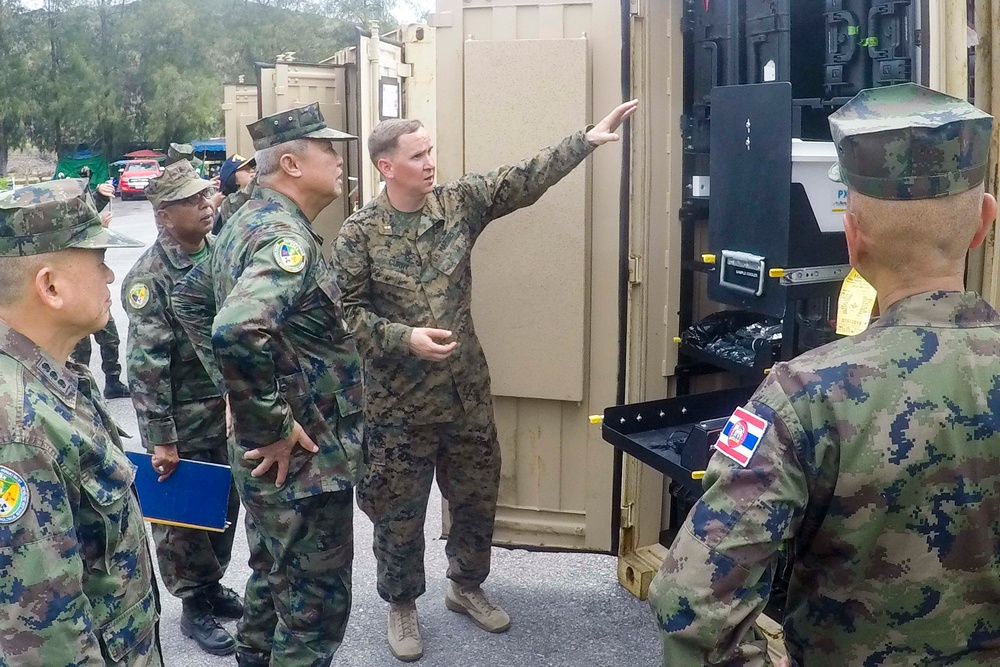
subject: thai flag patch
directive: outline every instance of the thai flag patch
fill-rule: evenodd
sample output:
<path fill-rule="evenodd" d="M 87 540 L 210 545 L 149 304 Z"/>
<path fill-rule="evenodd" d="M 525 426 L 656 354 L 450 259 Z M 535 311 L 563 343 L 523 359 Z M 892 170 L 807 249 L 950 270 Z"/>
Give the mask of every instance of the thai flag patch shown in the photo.
<path fill-rule="evenodd" d="M 746 467 L 756 450 L 770 423 L 742 408 L 737 408 L 721 432 L 715 446 L 717 450 L 743 467 Z"/>

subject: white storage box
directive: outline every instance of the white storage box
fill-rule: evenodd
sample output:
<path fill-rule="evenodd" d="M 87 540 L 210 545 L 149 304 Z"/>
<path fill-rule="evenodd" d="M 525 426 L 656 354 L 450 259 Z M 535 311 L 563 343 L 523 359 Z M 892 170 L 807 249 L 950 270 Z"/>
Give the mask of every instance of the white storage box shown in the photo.
<path fill-rule="evenodd" d="M 847 190 L 844 184 L 831 181 L 828 176 L 829 169 L 838 160 L 835 145 L 831 142 L 804 141 L 797 139 L 792 139 L 792 183 L 802 183 L 820 229 L 824 232 L 843 232 L 843 216 L 846 206 Z"/>

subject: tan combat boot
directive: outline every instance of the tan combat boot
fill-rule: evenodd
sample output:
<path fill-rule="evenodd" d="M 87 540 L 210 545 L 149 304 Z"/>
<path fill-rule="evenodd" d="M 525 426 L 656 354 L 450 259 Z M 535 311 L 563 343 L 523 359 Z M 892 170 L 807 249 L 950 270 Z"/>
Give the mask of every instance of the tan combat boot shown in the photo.
<path fill-rule="evenodd" d="M 421 658 L 423 654 L 422 644 L 416 607 L 414 602 L 407 603 L 390 603 L 388 619 L 388 641 L 391 652 L 398 659 L 405 662 L 415 661 Z"/>
<path fill-rule="evenodd" d="M 460 588 L 453 580 L 446 594 L 445 600 L 447 608 L 455 612 L 467 615 L 480 627 L 488 632 L 497 633 L 504 632 L 509 629 L 511 622 L 509 615 L 501 608 L 489 600 L 480 587 L 465 589 Z"/>

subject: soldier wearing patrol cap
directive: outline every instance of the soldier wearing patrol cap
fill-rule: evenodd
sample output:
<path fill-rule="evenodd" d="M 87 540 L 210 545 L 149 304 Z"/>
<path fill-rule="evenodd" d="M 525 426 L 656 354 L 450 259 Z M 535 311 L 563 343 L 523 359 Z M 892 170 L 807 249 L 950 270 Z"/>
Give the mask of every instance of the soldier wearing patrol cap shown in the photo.
<path fill-rule="evenodd" d="M 0 662 L 13 665 L 163 665 L 156 629 L 159 608 L 152 562 L 140 508 L 133 486 L 134 468 L 126 457 L 114 423 L 88 369 L 67 360 L 78 339 L 103 327 L 108 318 L 113 274 L 104 262 L 105 248 L 139 247 L 143 244 L 103 227 L 84 180 L 69 179 L 22 187 L 0 202 L 0 457 L 0 600 Z"/>
<path fill-rule="evenodd" d="M 215 215 L 209 200 L 211 184 L 199 177 L 188 162 L 183 160 L 170 165 L 146 187 L 145 194 L 153 206 L 159 232 L 156 241 L 139 258 L 122 283 L 122 300 L 129 317 L 127 352 L 128 375 L 142 443 L 153 456 L 151 463 L 163 480 L 171 476 L 181 459 L 228 464 L 228 455 L 225 400 L 202 365 L 172 310 L 173 285 L 208 254 L 213 240 L 208 234 Z M 239 499 L 234 487 L 230 492 L 228 512 L 229 528 L 221 533 L 156 523 L 151 526 L 162 580 L 168 591 L 182 600 L 181 631 L 209 654 L 224 655 L 235 652 L 235 639 L 218 623 L 217 618 L 241 619 L 243 608 L 238 595 L 220 583 L 229 564 L 238 516 Z"/>
<path fill-rule="evenodd" d="M 186 161 L 195 166 L 203 164 L 201 160 L 195 156 L 195 151 L 192 144 L 184 144 L 171 142 L 168 147 L 167 153 L 167 157 L 164 161 L 164 166 L 168 166 L 179 161 Z"/>
<path fill-rule="evenodd" d="M 230 457 L 235 481 L 246 509 L 252 573 L 246 587 L 244 616 L 238 627 L 237 656 L 240 665 L 328 665 L 343 638 L 350 609 L 353 548 L 353 488 L 362 470 L 362 390 L 360 362 L 352 336 L 346 329 L 336 277 L 321 253 L 322 241 L 310 225 L 320 211 L 342 194 L 342 160 L 334 141 L 355 138 L 326 126 L 316 103 L 268 116 L 248 126 L 255 147 L 259 184 L 252 198 L 227 222 L 205 262 L 196 266 L 174 290 L 175 310 L 204 359 L 215 355 L 233 414 L 235 438 Z"/>
<path fill-rule="evenodd" d="M 851 265 L 876 288 L 881 316 L 867 330 L 776 365 L 746 406 L 737 410 L 722 434 L 704 480 L 705 492 L 691 512 L 651 586 L 649 598 L 662 630 L 663 665 L 771 664 L 752 623 L 767 603 L 779 549 L 784 545 L 793 563 L 783 625 L 790 664 L 818 667 L 853 665 L 1000 665 L 1000 515 L 996 509 L 1000 479 L 1000 425 L 997 402 L 1000 389 L 1000 315 L 975 293 L 963 291 L 966 254 L 982 242 L 996 216 L 997 201 L 983 190 L 993 118 L 965 102 L 912 84 L 863 91 L 829 118 L 840 161 L 831 172 L 849 191 L 844 223 Z"/>

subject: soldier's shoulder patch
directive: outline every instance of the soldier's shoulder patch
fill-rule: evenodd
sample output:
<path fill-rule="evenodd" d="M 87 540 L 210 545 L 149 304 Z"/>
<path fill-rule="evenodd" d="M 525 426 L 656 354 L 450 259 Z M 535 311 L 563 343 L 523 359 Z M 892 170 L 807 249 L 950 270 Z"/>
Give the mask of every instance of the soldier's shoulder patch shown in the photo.
<path fill-rule="evenodd" d="M 274 257 L 276 262 L 280 268 L 287 272 L 296 273 L 302 271 L 306 263 L 306 256 L 300 244 L 293 239 L 286 237 L 278 239 L 274 246 Z"/>
<path fill-rule="evenodd" d="M 29 504 L 30 494 L 28 487 L 24 479 L 16 472 L 6 467 L 0 466 L 0 525 L 10 524 L 18 520 L 25 512 Z"/>
<path fill-rule="evenodd" d="M 127 299 L 130 306 L 134 309 L 138 310 L 143 308 L 148 304 L 150 297 L 150 290 L 147 284 L 143 282 L 137 282 L 132 285 L 128 292 Z"/>
<path fill-rule="evenodd" d="M 717 451 L 736 462 L 742 467 L 746 467 L 750 461 L 763 437 L 770 425 L 768 421 L 742 408 L 737 408 L 721 432 L 715 446 Z"/>

